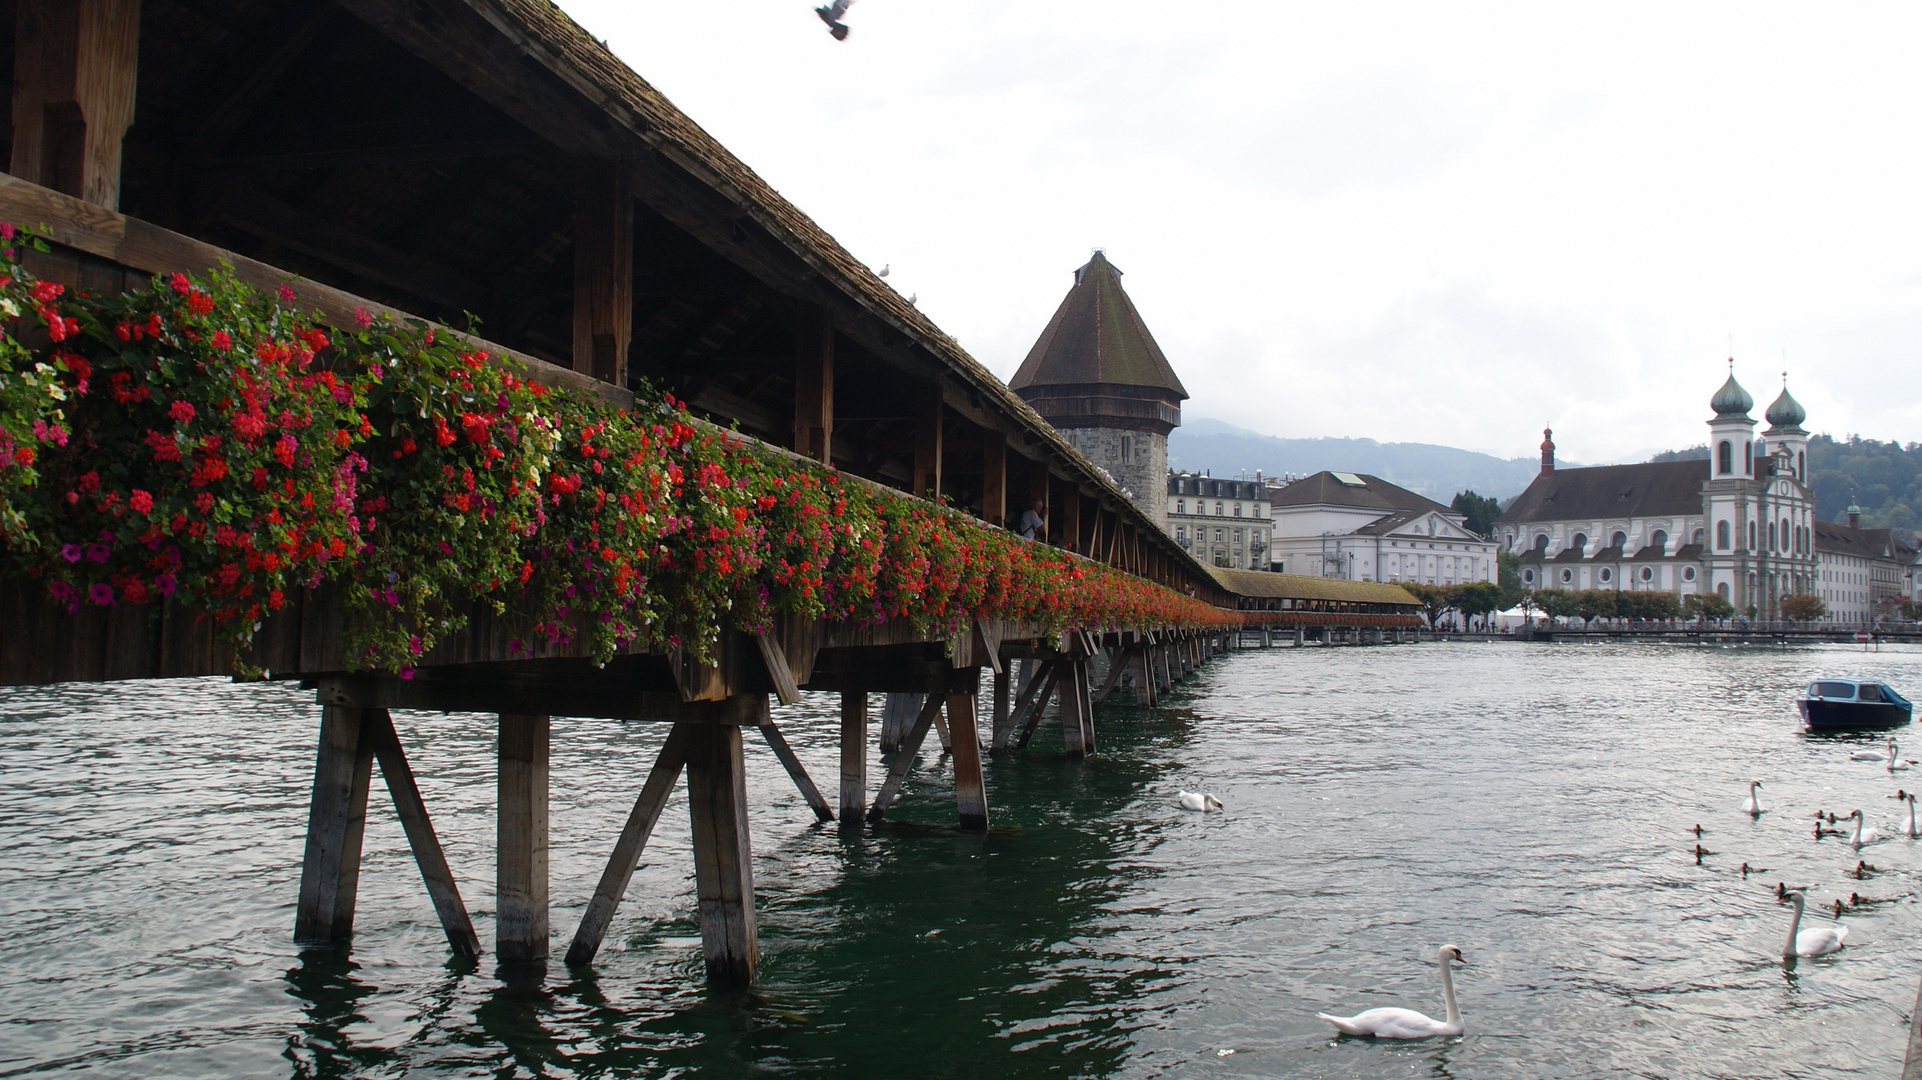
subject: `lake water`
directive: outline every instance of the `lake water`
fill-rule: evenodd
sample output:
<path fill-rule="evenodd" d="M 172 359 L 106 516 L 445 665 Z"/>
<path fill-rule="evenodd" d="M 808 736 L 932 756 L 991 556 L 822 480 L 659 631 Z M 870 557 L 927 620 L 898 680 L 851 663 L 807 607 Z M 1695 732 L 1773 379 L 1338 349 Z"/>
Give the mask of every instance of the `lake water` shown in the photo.
<path fill-rule="evenodd" d="M 1857 859 L 1840 839 L 1812 837 L 1813 811 L 1861 809 L 1886 832 L 1897 828 L 1900 775 L 1846 759 L 1857 742 L 1801 736 L 1789 700 L 1816 673 L 1861 673 L 1922 692 L 1922 651 L 1496 644 L 1248 651 L 1217 660 L 1151 714 L 1120 703 L 1099 708 L 1100 755 L 1070 763 L 1048 723 L 1028 752 L 989 761 L 990 833 L 957 833 L 946 763 L 928 750 L 891 822 L 856 839 L 817 825 L 765 746 L 749 736 L 750 786 L 764 969 L 754 991 L 713 994 L 703 984 L 685 811 L 670 806 L 591 974 L 553 966 L 543 983 L 451 961 L 383 788 L 375 781 L 352 953 L 302 956 L 289 945 L 318 712 L 296 688 L 199 681 L 0 690 L 0 1077 L 74 1071 L 104 1076 L 708 1076 L 1889 1077 L 1898 1074 L 1922 962 L 1917 843 L 1899 838 L 1863 850 L 1880 871 L 1864 882 L 1844 875 Z M 553 922 L 561 952 L 665 730 L 664 725 L 556 719 L 553 739 Z M 492 938 L 493 722 L 483 715 L 395 714 L 484 943 Z M 1395 1003 L 1441 1013 L 1435 949 L 1453 942 L 1468 956 L 1456 982 L 1468 1032 L 1459 1039 L 1388 1045 L 1334 1037 L 1313 1014 Z M 1777 880 L 1810 886 L 1811 907 L 1854 892 L 1891 902 L 1848 914 L 1848 949 L 1786 970 L 1778 955 L 1790 913 L 1771 894 Z M 834 699 L 816 695 L 776 715 L 824 790 L 836 777 Z M 1216 792 L 1228 812 L 1204 817 L 1174 807 L 1178 787 Z M 1754 822 L 1737 807 L 1756 778 L 1770 811 Z"/>

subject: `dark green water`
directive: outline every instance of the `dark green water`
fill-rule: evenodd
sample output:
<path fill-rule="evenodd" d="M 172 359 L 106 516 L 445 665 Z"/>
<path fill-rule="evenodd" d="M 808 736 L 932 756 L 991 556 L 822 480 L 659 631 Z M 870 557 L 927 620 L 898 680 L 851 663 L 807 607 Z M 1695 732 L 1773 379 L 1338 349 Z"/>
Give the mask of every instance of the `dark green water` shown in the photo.
<path fill-rule="evenodd" d="M 1787 699 L 1815 673 L 1864 673 L 1922 692 L 1922 652 L 1497 645 L 1247 652 L 1221 659 L 1154 713 L 1103 706 L 1100 757 L 1071 764 L 1048 726 L 1028 753 L 989 763 L 994 828 L 985 836 L 956 833 L 945 763 L 928 751 L 892 824 L 852 840 L 818 825 L 759 741 L 748 743 L 764 975 L 754 992 L 712 995 L 703 987 L 685 814 L 670 807 L 592 973 L 551 968 L 545 982 L 503 979 L 492 963 L 452 965 L 383 790 L 375 784 L 354 948 L 344 957 L 299 956 L 289 942 L 318 711 L 294 688 L 202 681 L 0 690 L 0 1076 L 79 1071 L 100 1076 L 1019 1076 L 1894 1077 L 1922 963 L 1916 842 L 1899 838 L 1864 849 L 1881 873 L 1857 882 L 1845 844 L 1811 837 L 1811 812 L 1861 808 L 1886 831 L 1897 829 L 1899 775 L 1845 759 L 1852 744 L 1800 736 Z M 561 952 L 665 728 L 559 719 L 554 730 L 553 920 Z M 486 716 L 396 715 L 484 942 L 492 940 L 493 726 Z M 1336 1039 L 1314 1013 L 1400 1003 L 1440 1014 L 1434 950 L 1458 943 L 1472 964 L 1456 980 L 1468 1028 L 1462 1039 L 1395 1045 Z M 1785 971 L 1778 955 L 1788 916 L 1769 894 L 1775 880 L 1811 885 L 1811 904 L 1855 892 L 1896 901 L 1851 914 L 1848 949 Z M 786 710 L 787 733 L 824 788 L 836 775 L 832 700 Z M 1215 791 L 1229 812 L 1204 818 L 1173 807 L 1179 787 Z M 1770 812 L 1753 822 L 1736 808 L 1757 777 Z M 1696 866 L 1688 827 L 1700 822 L 1710 857 Z M 1741 862 L 1769 869 L 1744 882 Z"/>

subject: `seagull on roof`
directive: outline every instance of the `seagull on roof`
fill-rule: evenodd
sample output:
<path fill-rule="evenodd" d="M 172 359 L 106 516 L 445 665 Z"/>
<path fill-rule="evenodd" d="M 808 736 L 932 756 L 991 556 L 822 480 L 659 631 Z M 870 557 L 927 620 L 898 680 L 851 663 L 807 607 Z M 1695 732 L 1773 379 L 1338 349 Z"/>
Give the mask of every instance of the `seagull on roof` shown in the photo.
<path fill-rule="evenodd" d="M 815 12 L 827 25 L 832 36 L 837 40 L 846 40 L 850 28 L 842 21 L 855 0 L 833 0 L 830 4 L 815 8 Z"/>
<path fill-rule="evenodd" d="M 884 264 L 884 267 L 878 272 L 877 276 L 881 278 L 885 278 L 890 274 L 891 264 Z"/>

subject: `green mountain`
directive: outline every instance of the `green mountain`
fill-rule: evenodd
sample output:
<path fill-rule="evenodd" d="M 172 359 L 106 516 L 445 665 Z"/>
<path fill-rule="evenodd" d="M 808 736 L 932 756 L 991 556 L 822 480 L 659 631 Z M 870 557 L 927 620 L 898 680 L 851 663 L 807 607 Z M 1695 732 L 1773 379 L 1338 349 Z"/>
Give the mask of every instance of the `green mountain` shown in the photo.
<path fill-rule="evenodd" d="M 1818 519 L 1835 522 L 1846 522 L 1846 511 L 1852 497 L 1862 510 L 1863 524 L 1868 527 L 1889 528 L 1911 533 L 1922 530 L 1922 443 L 1881 442 L 1852 436 L 1840 441 L 1825 433 L 1812 437 L 1808 453 L 1810 481 L 1816 493 Z M 1663 461 L 1709 458 L 1706 444 L 1656 455 L 1652 460 Z"/>

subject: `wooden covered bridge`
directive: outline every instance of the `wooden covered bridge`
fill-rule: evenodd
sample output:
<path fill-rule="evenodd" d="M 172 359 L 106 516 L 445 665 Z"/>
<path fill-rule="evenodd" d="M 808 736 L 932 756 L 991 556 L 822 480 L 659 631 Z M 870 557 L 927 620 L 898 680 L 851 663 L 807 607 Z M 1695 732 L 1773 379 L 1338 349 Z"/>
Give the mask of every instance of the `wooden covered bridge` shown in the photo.
<path fill-rule="evenodd" d="M 381 315 L 462 328 L 486 354 L 543 384 L 595 394 L 617 409 L 659 390 L 790 461 L 822 463 L 862 482 L 941 501 L 988 527 L 1033 498 L 1048 506 L 1049 543 L 1212 606 L 1219 618 L 1153 626 L 1059 626 L 982 616 L 958 634 L 931 634 L 908 619 L 854 623 L 788 618 L 757 635 L 725 629 L 712 656 L 632 644 L 600 664 L 578 638 L 534 639 L 521 617 L 476 605 L 461 630 L 443 636 L 405 673 L 368 672 L 343 646 L 343 609 L 330 585 L 304 591 L 263 619 L 242 662 L 314 689 L 322 719 L 296 933 L 304 945 L 344 941 L 351 929 L 372 766 L 377 760 L 454 950 L 472 956 L 480 945 L 410 773 L 389 709 L 471 710 L 499 715 L 498 957 L 539 961 L 548 955 L 548 719 L 551 714 L 673 722 L 567 957 L 591 960 L 672 786 L 687 774 L 704 949 L 712 978 L 751 979 L 757 954 L 741 731 L 756 727 L 824 820 L 880 819 L 937 719 L 952 743 L 960 824 L 988 825 L 975 702 L 984 670 L 993 682 L 989 748 L 1025 744 L 1048 702 L 1059 700 L 1066 751 L 1094 749 L 1092 702 L 1126 675 L 1149 700 L 1235 639 L 1235 587 L 1198 564 L 1000 381 L 558 9 L 542 0 L 17 0 L 0 4 L 0 58 L 11 64 L 9 175 L 0 178 L 0 220 L 41 231 L 50 244 L 23 259 L 29 273 L 81 293 L 117 294 L 162 276 L 229 265 L 243 282 L 290 297 L 342 328 Z M 232 674 L 236 659 L 185 600 L 64 610 L 16 574 L 0 586 L 0 683 L 17 684 Z M 769 695 L 788 701 L 805 689 L 841 695 L 839 807 L 823 799 L 770 721 Z M 925 695 L 884 737 L 899 752 L 877 786 L 869 782 L 872 694 Z M 1108 657 L 1105 686 L 1090 665 Z"/>
<path fill-rule="evenodd" d="M 1290 635 L 1296 645 L 1308 640 L 1324 642 L 1379 643 L 1386 640 L 1401 641 L 1404 635 L 1415 635 L 1424 625 L 1419 600 L 1397 584 L 1217 568 L 1211 570 L 1223 587 L 1233 593 L 1244 623 L 1241 633 L 1258 634 L 1263 645 L 1272 644 L 1276 633 Z"/>

